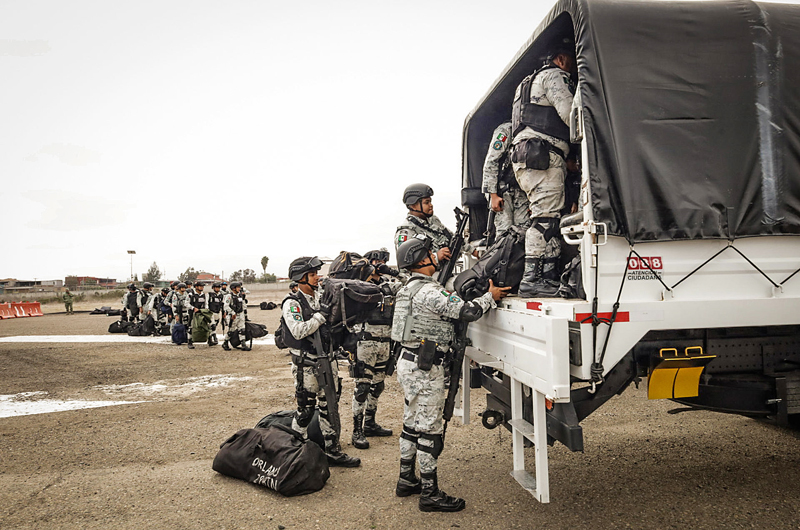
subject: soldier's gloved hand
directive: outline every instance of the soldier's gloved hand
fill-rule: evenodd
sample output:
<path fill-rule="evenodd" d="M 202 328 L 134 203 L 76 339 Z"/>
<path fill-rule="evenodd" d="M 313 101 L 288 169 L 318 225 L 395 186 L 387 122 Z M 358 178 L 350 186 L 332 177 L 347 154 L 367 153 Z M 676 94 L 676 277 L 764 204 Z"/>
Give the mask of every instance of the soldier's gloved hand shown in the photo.
<path fill-rule="evenodd" d="M 381 264 L 376 267 L 376 271 L 380 274 L 390 275 L 395 277 L 399 275 L 399 271 L 390 267 L 385 264 Z"/>
<path fill-rule="evenodd" d="M 322 314 L 326 321 L 328 320 L 331 314 L 331 306 L 325 303 L 320 303 L 320 308 L 319 313 Z"/>

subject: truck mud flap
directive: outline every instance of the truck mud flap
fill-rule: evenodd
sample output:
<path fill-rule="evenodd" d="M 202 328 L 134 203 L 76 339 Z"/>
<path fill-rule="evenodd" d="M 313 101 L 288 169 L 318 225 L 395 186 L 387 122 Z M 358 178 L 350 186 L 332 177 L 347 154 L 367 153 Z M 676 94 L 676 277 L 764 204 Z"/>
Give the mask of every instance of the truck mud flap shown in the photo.
<path fill-rule="evenodd" d="M 660 350 L 658 357 L 653 357 L 650 367 L 648 379 L 648 399 L 665 399 L 698 397 L 700 378 L 705 367 L 717 357 L 713 355 L 704 355 L 701 347 L 687 347 L 683 354 L 679 354 L 677 348 L 665 348 Z"/>

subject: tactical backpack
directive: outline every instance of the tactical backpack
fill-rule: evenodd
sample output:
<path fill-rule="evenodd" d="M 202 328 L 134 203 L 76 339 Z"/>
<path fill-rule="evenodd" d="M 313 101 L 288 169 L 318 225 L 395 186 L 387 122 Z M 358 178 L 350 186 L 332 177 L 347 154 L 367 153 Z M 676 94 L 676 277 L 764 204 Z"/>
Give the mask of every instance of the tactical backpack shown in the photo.
<path fill-rule="evenodd" d="M 492 245 L 486 251 L 473 267 L 459 274 L 454 281 L 454 287 L 463 300 L 469 301 L 479 297 L 488 291 L 490 278 L 497 287 L 512 287 L 510 293 L 516 293 L 524 273 L 525 245 L 525 231 L 517 226 L 513 226 Z"/>
<path fill-rule="evenodd" d="M 137 323 L 130 323 L 132 324 L 127 330 L 127 334 L 130 336 L 146 336 L 152 333 L 146 333 L 142 322 Z"/>
<path fill-rule="evenodd" d="M 326 278 L 323 283 L 324 294 L 322 303 L 330 306 L 331 312 L 327 322 L 332 326 L 339 324 L 350 325 L 367 321 L 369 317 L 383 301 L 384 295 L 379 286 L 373 283 L 358 280 L 331 278 Z"/>
<path fill-rule="evenodd" d="M 183 323 L 177 322 L 173 325 L 171 333 L 172 342 L 176 344 L 183 344 L 188 342 L 188 339 L 186 327 Z"/>
<path fill-rule="evenodd" d="M 111 324 L 108 329 L 108 333 L 126 333 L 131 326 L 133 326 L 133 322 L 124 321 L 116 321 Z"/>
<path fill-rule="evenodd" d="M 285 496 L 296 496 L 315 492 L 323 488 L 330 475 L 327 458 L 323 450 L 315 443 L 307 443 L 298 432 L 280 423 L 274 423 L 267 428 L 247 429 L 240 430 L 223 443 L 213 461 L 212 468 L 219 473 L 271 489 Z"/>
<path fill-rule="evenodd" d="M 365 281 L 372 275 L 375 269 L 370 263 L 369 260 L 354 252 L 341 251 L 339 255 L 334 259 L 329 268 L 329 277 L 339 279 L 349 279 Z"/>

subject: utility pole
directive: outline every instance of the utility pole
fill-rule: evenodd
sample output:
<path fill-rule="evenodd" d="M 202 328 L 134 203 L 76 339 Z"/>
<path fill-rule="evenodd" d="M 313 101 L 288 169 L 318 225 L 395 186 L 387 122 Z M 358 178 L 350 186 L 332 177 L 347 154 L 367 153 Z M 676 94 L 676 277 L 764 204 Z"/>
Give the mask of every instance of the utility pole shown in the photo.
<path fill-rule="evenodd" d="M 130 263 L 131 267 L 130 278 L 131 283 L 133 280 L 133 263 L 132 265 L 133 255 L 137 254 L 135 250 L 128 250 L 127 252 L 130 256 Z"/>

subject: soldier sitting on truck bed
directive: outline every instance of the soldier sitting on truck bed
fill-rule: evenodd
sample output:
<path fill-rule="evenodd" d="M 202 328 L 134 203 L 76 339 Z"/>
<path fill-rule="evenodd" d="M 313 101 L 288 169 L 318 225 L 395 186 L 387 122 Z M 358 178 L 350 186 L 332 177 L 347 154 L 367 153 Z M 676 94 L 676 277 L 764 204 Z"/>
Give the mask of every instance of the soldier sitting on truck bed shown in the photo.
<path fill-rule="evenodd" d="M 577 72 L 574 45 L 570 39 L 553 48 L 544 66 L 524 79 L 516 89 L 512 112 L 512 161 L 516 178 L 521 188 L 528 196 L 532 224 L 526 233 L 525 273 L 518 292 L 521 297 L 554 297 L 559 286 L 557 265 L 560 253 L 559 220 L 564 201 L 564 182 L 566 175 L 566 156 L 569 151 L 570 130 L 567 124 L 575 90 L 572 74 Z"/>
<path fill-rule="evenodd" d="M 419 235 L 401 244 L 397 254 L 397 265 L 413 274 L 397 295 L 391 333 L 392 340 L 400 342 L 401 348 L 396 371 L 405 396 L 403 428 L 400 438 L 400 475 L 396 488 L 396 495 L 402 497 L 420 493 L 419 510 L 427 512 L 435 511 L 454 512 L 465 508 L 465 500 L 447 494 L 438 488 L 437 472 L 438 458 L 444 447 L 444 430 L 445 380 L 444 359 L 455 339 L 454 320 L 472 322 L 496 306 L 495 302 L 507 294 L 508 288 L 497 288 L 490 279 L 489 292 L 470 302 L 465 302 L 455 294 L 448 291 L 431 276 L 437 268 L 431 249 L 431 240 Z M 419 454 L 420 479 L 416 475 L 416 461 Z"/>

